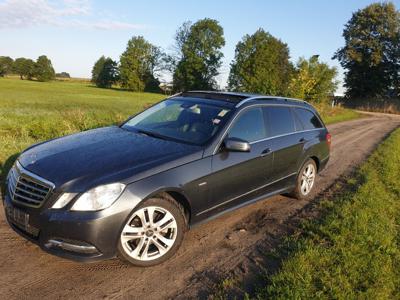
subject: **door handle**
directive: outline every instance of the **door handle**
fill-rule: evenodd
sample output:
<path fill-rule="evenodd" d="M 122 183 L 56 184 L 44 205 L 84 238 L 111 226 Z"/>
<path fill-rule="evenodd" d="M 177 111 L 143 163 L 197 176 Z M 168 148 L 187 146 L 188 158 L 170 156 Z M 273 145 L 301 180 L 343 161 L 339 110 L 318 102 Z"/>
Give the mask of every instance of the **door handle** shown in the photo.
<path fill-rule="evenodd" d="M 272 153 L 272 149 L 270 148 L 266 148 L 266 149 L 262 151 L 261 156 L 265 156 L 271 153 Z"/>

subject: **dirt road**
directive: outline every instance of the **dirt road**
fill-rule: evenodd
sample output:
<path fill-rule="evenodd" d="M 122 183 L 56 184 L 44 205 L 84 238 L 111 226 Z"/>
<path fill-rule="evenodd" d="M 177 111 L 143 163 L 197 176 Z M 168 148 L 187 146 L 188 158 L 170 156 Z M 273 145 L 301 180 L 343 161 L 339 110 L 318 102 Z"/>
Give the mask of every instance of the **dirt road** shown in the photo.
<path fill-rule="evenodd" d="M 195 228 L 188 233 L 182 247 L 173 259 L 162 265 L 146 269 L 127 266 L 116 259 L 99 263 L 87 264 L 79 264 L 54 257 L 43 252 L 36 246 L 26 241 L 11 230 L 5 222 L 3 208 L 0 213 L 0 294 L 2 299 L 83 298 L 87 299 L 102 298 L 116 298 L 145 299 L 205 297 L 218 276 L 239 267 L 241 272 L 251 272 L 251 264 L 245 262 L 251 260 L 253 264 L 257 264 L 257 260 L 253 254 L 260 250 L 261 243 L 264 248 L 272 247 L 281 233 L 280 227 L 286 220 L 304 207 L 308 202 L 278 196 L 255 204 L 225 215 L 213 221 Z M 328 127 L 333 136 L 331 157 L 328 167 L 319 176 L 316 193 L 321 193 L 342 175 L 348 173 L 363 160 L 387 134 L 400 125 L 400 116 L 377 114 L 371 114 L 368 118 L 336 124 Z"/>

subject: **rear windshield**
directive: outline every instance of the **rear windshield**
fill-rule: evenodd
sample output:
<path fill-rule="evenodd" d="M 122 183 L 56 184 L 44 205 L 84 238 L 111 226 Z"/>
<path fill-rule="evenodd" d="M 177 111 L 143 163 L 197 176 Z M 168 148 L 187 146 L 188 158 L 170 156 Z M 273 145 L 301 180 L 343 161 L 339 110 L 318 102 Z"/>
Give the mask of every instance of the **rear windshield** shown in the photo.
<path fill-rule="evenodd" d="M 207 103 L 204 101 L 168 99 L 155 105 L 132 118 L 125 123 L 122 128 L 130 130 L 134 130 L 157 137 L 167 139 L 193 144 L 200 145 L 204 144 L 210 140 L 225 124 L 231 112 L 229 108 Z"/>

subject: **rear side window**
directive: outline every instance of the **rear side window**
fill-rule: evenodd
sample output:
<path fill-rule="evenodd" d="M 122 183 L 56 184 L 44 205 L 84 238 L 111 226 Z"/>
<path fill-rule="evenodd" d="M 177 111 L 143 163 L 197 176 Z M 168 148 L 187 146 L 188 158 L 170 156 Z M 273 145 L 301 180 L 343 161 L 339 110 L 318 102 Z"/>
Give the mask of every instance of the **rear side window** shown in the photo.
<path fill-rule="evenodd" d="M 252 108 L 247 110 L 240 115 L 239 116 L 229 131 L 228 136 L 242 139 L 248 142 L 252 142 L 263 139 L 267 137 L 265 125 L 264 116 L 262 109 L 258 107 L 259 108 Z"/>
<path fill-rule="evenodd" d="M 265 107 L 269 122 L 269 127 L 272 138 L 274 136 L 286 134 L 291 133 L 295 131 L 295 126 L 291 110 L 287 107 Z"/>
<path fill-rule="evenodd" d="M 295 127 L 296 131 L 303 131 L 304 129 L 304 127 L 298 115 L 298 114 L 295 113 L 293 109 L 292 108 L 292 113 L 295 123 Z"/>
<path fill-rule="evenodd" d="M 305 130 L 315 129 L 322 128 L 323 126 L 317 116 L 312 112 L 306 109 L 298 108 L 296 108 L 295 111 L 297 115 L 301 121 Z"/>

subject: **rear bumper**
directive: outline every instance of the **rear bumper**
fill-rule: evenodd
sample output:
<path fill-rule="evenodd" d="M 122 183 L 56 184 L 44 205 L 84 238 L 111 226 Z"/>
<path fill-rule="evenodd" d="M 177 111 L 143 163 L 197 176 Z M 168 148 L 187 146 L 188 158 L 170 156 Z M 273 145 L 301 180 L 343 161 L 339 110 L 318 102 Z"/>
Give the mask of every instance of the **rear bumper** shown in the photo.
<path fill-rule="evenodd" d="M 319 162 L 319 165 L 318 172 L 320 172 L 325 169 L 326 166 L 329 160 L 330 156 L 329 154 L 328 156 L 323 159 Z"/>
<path fill-rule="evenodd" d="M 40 248 L 49 253 L 57 256 L 81 262 L 89 262 L 107 259 L 111 258 L 115 256 L 121 230 L 123 225 L 130 214 L 132 207 L 125 209 L 124 201 L 120 198 L 111 208 L 96 212 L 73 212 L 66 210 L 54 210 L 50 209 L 38 210 L 30 209 L 13 203 L 8 195 L 6 195 L 3 202 L 5 210 L 5 214 L 10 227 L 20 235 L 32 242 L 40 246 Z M 10 217 L 8 212 L 15 208 L 29 215 L 29 222 L 28 226 L 24 227 L 13 221 Z"/>

